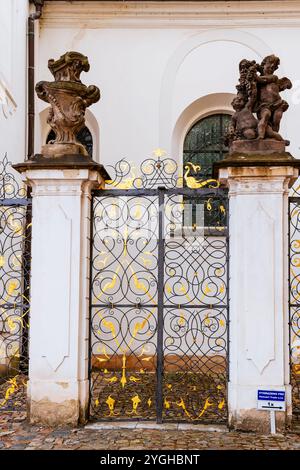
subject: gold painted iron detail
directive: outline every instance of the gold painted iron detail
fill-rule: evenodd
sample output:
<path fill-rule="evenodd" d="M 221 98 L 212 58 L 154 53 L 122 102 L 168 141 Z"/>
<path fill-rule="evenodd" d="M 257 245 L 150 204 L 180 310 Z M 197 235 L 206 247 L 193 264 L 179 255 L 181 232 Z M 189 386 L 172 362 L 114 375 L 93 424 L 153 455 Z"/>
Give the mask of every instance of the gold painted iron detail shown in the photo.
<path fill-rule="evenodd" d="M 91 273 L 91 354 L 90 363 L 91 389 L 90 414 L 95 419 L 156 419 L 171 420 L 201 422 L 222 422 L 226 421 L 227 347 L 227 195 L 216 180 L 200 178 L 201 168 L 189 161 L 182 170 L 158 148 L 153 157 L 142 163 L 139 168 L 124 161 L 118 162 L 112 171 L 108 170 L 112 178 L 104 190 L 94 191 L 93 198 Z M 194 216 L 190 227 L 187 221 L 187 196 L 201 202 L 205 214 L 210 214 L 207 227 Z"/>

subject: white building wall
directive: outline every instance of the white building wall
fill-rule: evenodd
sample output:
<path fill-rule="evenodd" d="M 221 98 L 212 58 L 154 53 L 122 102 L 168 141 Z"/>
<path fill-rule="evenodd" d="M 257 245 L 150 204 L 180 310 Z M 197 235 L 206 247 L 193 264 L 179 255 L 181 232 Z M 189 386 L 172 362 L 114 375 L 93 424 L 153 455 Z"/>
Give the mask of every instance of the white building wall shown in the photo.
<path fill-rule="evenodd" d="M 230 112 L 230 103 L 238 78 L 238 63 L 243 58 L 261 60 L 266 54 L 275 53 L 281 58 L 280 76 L 287 75 L 294 83 L 294 89 L 286 92 L 285 97 L 291 105 L 283 120 L 282 134 L 292 142 L 289 150 L 295 156 L 300 155 L 300 136 L 297 123 L 300 119 L 300 82 L 300 63 L 297 59 L 300 34 L 300 0 L 280 2 L 275 1 L 269 2 L 105 2 L 46 2 L 40 27 L 37 80 L 51 80 L 51 75 L 47 68 L 47 58 L 57 58 L 68 50 L 76 50 L 87 55 L 92 68 L 87 75 L 83 74 L 82 79 L 86 84 L 95 84 L 101 88 L 102 99 L 90 109 L 99 125 L 100 155 L 95 156 L 105 165 L 117 161 L 123 157 L 138 162 L 149 156 L 155 148 L 161 147 L 175 158 L 181 158 L 183 137 L 189 126 L 201 116 L 215 111 Z M 40 137 L 46 133 L 37 131 L 36 151 L 42 143 Z M 46 105 L 38 99 L 37 110 L 42 112 Z M 196 100 L 212 96 L 213 107 L 209 98 L 203 103 Z M 44 113 L 41 120 L 41 126 L 46 125 Z M 233 14 L 227 14 L 230 7 Z"/>
<path fill-rule="evenodd" d="M 9 160 L 16 162 L 20 162 L 24 160 L 26 153 L 26 26 L 26 22 L 28 15 L 28 4 L 27 0 L 0 0 L 0 161 L 6 152 Z"/>

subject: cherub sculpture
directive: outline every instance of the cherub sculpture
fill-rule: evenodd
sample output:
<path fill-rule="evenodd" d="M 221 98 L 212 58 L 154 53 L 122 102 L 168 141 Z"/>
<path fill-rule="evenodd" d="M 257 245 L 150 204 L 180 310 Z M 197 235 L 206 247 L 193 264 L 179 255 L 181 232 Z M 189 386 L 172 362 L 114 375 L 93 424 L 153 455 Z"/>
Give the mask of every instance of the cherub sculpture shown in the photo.
<path fill-rule="evenodd" d="M 274 131 L 278 133 L 283 112 L 287 110 L 290 105 L 280 97 L 280 92 L 286 89 L 292 88 L 292 82 L 286 77 L 280 79 L 273 73 L 277 70 L 280 63 L 280 59 L 274 55 L 270 55 L 263 60 L 261 65 L 262 69 L 261 75 L 257 77 L 258 98 L 255 110 L 259 119 L 258 130 L 258 138 L 264 139 L 266 134 L 266 130 L 269 124 Z"/>
<path fill-rule="evenodd" d="M 240 62 L 239 67 L 240 76 L 238 85 L 236 86 L 237 94 L 232 103 L 235 112 L 233 116 L 227 137 L 229 142 L 236 140 L 272 139 L 279 141 L 284 141 L 286 145 L 290 144 L 279 134 L 280 123 L 283 114 L 288 108 L 288 103 L 281 98 L 280 94 L 283 90 L 292 88 L 292 82 L 286 77 L 279 79 L 274 73 L 277 69 L 280 63 L 280 59 L 273 54 L 264 58 L 261 64 L 244 59 Z"/>
<path fill-rule="evenodd" d="M 238 93 L 231 103 L 233 108 L 235 112 L 232 117 L 231 122 L 229 129 L 229 140 L 255 139 L 257 136 L 257 126 L 258 122 L 249 108 L 244 96 L 242 93 Z"/>

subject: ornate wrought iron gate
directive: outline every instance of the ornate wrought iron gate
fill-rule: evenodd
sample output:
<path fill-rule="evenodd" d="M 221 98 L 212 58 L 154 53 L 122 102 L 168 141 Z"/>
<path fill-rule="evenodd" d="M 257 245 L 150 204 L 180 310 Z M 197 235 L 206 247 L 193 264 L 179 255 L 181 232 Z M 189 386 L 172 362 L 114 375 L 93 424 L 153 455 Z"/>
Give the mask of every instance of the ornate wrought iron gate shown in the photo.
<path fill-rule="evenodd" d="M 290 379 L 292 387 L 292 401 L 293 417 L 299 425 L 300 421 L 300 196 L 298 192 L 299 188 L 293 190 L 293 194 L 289 199 L 289 287 L 289 307 L 290 317 L 289 321 L 290 329 Z"/>
<path fill-rule="evenodd" d="M 10 164 L 6 157 L 0 164 L 0 410 L 16 410 L 21 409 L 26 410 L 26 388 L 28 368 L 28 347 L 29 313 L 30 258 L 31 224 L 31 200 L 24 185 L 20 184 L 10 168 Z"/>
<path fill-rule="evenodd" d="M 176 163 L 171 159 L 159 159 L 145 161 L 140 167 L 141 177 L 136 177 L 126 162 L 122 161 L 116 166 L 116 178 L 109 183 L 116 188 L 94 191 L 91 231 L 91 287 L 90 308 L 91 312 L 90 357 L 90 417 L 100 419 L 148 419 L 185 421 L 226 422 L 227 418 L 228 308 L 228 256 L 227 195 L 215 180 L 199 181 L 195 176 L 189 177 L 189 165 L 185 166 L 185 177 L 179 177 Z"/>

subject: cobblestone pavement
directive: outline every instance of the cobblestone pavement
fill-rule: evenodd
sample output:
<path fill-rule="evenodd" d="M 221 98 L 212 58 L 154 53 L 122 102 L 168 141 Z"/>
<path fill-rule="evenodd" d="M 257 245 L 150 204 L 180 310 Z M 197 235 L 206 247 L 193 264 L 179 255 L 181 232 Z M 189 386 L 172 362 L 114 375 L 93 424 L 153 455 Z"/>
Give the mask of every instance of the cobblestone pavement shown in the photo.
<path fill-rule="evenodd" d="M 26 413 L 2 412 L 0 416 L 0 450 L 34 449 L 45 450 L 59 449 L 70 450 L 139 450 L 168 450 L 200 450 L 204 449 L 215 450 L 242 450 L 247 449 L 256 450 L 300 450 L 300 434 L 291 433 L 275 436 L 224 431 L 218 432 L 202 432 L 197 430 L 115 429 L 98 430 L 81 428 L 72 429 L 68 428 L 53 429 L 46 427 L 29 425 L 26 420 Z"/>

